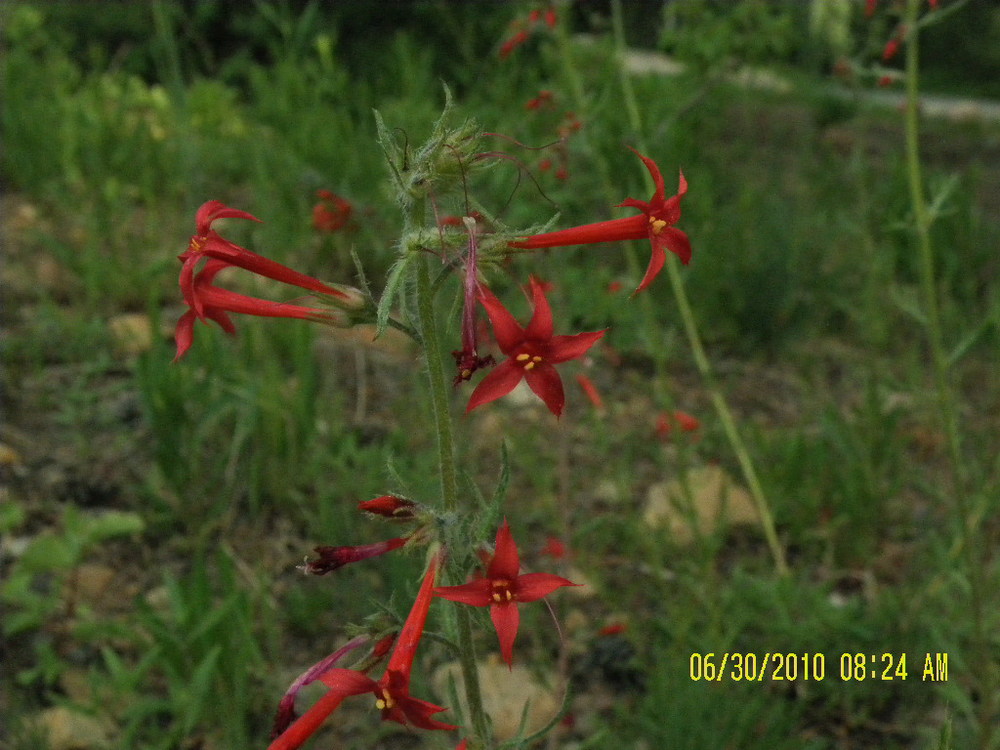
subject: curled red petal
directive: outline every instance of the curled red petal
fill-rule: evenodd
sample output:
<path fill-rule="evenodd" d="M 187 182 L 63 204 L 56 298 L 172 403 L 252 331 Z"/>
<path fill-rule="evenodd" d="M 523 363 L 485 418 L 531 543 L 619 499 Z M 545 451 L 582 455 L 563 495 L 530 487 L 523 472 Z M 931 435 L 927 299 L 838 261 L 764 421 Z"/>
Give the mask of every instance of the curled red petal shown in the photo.
<path fill-rule="evenodd" d="M 654 160 L 641 154 L 633 148 L 629 147 L 643 162 L 654 181 L 655 187 L 655 192 L 651 202 L 658 202 L 665 200 L 665 186 L 663 178 L 659 168 Z"/>
<path fill-rule="evenodd" d="M 643 278 L 636 290 L 634 294 L 641 292 L 652 282 L 662 269 L 665 263 L 666 258 L 665 253 L 659 243 L 653 242 L 651 256 Z"/>
<path fill-rule="evenodd" d="M 189 350 L 193 342 L 193 328 L 195 320 L 195 314 L 193 310 L 189 310 L 182 315 L 177 324 L 175 331 L 176 354 L 173 361 L 176 362 L 183 357 L 185 353 Z"/>

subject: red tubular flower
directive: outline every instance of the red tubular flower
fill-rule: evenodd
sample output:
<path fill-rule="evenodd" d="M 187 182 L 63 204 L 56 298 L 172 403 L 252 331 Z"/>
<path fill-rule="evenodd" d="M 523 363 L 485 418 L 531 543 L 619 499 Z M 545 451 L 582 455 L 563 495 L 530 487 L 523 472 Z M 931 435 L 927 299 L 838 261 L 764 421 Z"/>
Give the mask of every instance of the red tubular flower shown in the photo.
<path fill-rule="evenodd" d="M 279 703 L 273 727 L 271 738 L 274 739 L 283 733 L 296 717 L 294 706 L 296 697 L 302 688 L 318 679 L 322 673 L 333 666 L 351 651 L 367 643 L 369 639 L 365 636 L 359 636 L 305 671 L 292 683 Z"/>
<path fill-rule="evenodd" d="M 395 520 L 412 520 L 415 516 L 416 502 L 394 496 L 389 495 L 358 503 L 359 510 Z"/>
<path fill-rule="evenodd" d="M 494 554 L 489 564 L 484 578 L 462 585 L 435 588 L 433 593 L 439 597 L 474 606 L 490 606 L 492 620 L 498 636 L 503 658 L 512 667 L 512 652 L 519 625 L 518 604 L 531 602 L 541 599 L 560 587 L 578 585 L 562 577 L 546 573 L 519 574 L 520 567 L 519 554 L 506 520 L 497 532 Z"/>
<path fill-rule="evenodd" d="M 385 541 L 367 545 L 345 546 L 326 546 L 316 547 L 314 551 L 320 556 L 317 560 L 308 561 L 303 567 L 305 573 L 315 575 L 324 575 L 348 564 L 378 556 L 403 546 L 408 538 L 395 538 Z"/>
<path fill-rule="evenodd" d="M 320 200 L 313 208 L 313 225 L 316 230 L 327 233 L 332 233 L 344 227 L 350 219 L 353 208 L 350 202 L 328 190 L 318 190 L 316 194 Z"/>
<path fill-rule="evenodd" d="M 399 635 L 383 677 L 377 682 L 359 671 L 336 668 L 327 670 L 319 679 L 332 689 L 329 693 L 344 697 L 372 692 L 376 697 L 376 706 L 382 713 L 382 719 L 430 730 L 450 730 L 458 727 L 435 720 L 432 716 L 447 709 L 409 695 L 409 682 L 415 654 L 424 629 L 432 597 L 439 556 L 436 556 L 429 567 L 415 601 Z"/>
<path fill-rule="evenodd" d="M 508 359 L 496 367 L 481 381 L 472 394 L 467 406 L 467 413 L 480 406 L 502 397 L 514 389 L 523 378 L 554 415 L 559 416 L 564 406 L 565 398 L 561 379 L 554 365 L 579 357 L 603 336 L 605 331 L 587 332 L 574 335 L 553 336 L 553 322 L 551 309 L 543 291 L 541 282 L 532 277 L 530 281 L 534 307 L 533 315 L 527 327 L 523 329 L 497 298 L 484 286 L 480 287 L 480 300 L 487 312 L 499 347 Z"/>
<path fill-rule="evenodd" d="M 279 317 L 308 320 L 334 325 L 346 325 L 346 318 L 333 311 L 265 300 L 241 294 L 214 286 L 212 282 L 219 271 L 231 266 L 227 262 L 212 258 L 205 265 L 191 280 L 187 288 L 182 285 L 185 301 L 190 309 L 181 316 L 175 330 L 176 353 L 175 362 L 185 354 L 193 343 L 195 321 L 199 319 L 205 322 L 212 319 L 230 335 L 235 335 L 236 330 L 228 313 L 246 314 L 267 317 Z"/>
<path fill-rule="evenodd" d="M 195 268 L 202 258 L 213 258 L 266 277 L 310 291 L 337 297 L 345 297 L 343 293 L 319 280 L 264 257 L 224 239 L 210 227 L 216 220 L 224 218 L 241 218 L 259 222 L 257 218 L 246 212 L 228 207 L 219 201 L 208 201 L 199 208 L 196 215 L 196 235 L 191 238 L 188 248 L 178 257 L 183 263 L 180 275 L 180 285 L 185 298 L 191 303 L 198 317 L 204 319 L 205 314 L 200 301 L 194 294 L 194 284 Z"/>
<path fill-rule="evenodd" d="M 649 202 L 628 198 L 617 206 L 636 208 L 643 212 L 639 215 L 589 224 L 558 231 L 529 236 L 522 240 L 509 243 L 512 248 L 532 249 L 620 241 L 647 238 L 651 241 L 652 253 L 645 275 L 635 293 L 646 288 L 661 270 L 666 260 L 665 250 L 670 250 L 685 264 L 689 263 L 692 251 L 689 239 L 685 233 L 674 226 L 681 217 L 680 201 L 687 191 L 687 181 L 680 172 L 678 193 L 668 199 L 665 195 L 665 184 L 659 168 L 652 159 L 635 152 L 646 166 L 655 183 L 655 192 Z"/>

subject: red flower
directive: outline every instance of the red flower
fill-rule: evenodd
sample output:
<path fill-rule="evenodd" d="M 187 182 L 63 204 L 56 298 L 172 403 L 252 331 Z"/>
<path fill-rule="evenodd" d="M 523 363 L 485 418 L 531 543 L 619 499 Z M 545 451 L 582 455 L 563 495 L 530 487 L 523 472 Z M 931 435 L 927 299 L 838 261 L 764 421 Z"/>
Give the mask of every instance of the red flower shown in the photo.
<path fill-rule="evenodd" d="M 359 510 L 395 520 L 413 520 L 416 516 L 416 502 L 394 496 L 389 495 L 358 503 Z"/>
<path fill-rule="evenodd" d="M 541 551 L 542 555 L 551 557 L 554 559 L 564 559 L 568 554 L 568 550 L 566 544 L 560 539 L 553 536 L 549 536 L 545 546 Z"/>
<path fill-rule="evenodd" d="M 488 565 L 485 577 L 463 585 L 436 588 L 433 593 L 439 597 L 474 606 L 490 606 L 492 620 L 498 636 L 503 657 L 510 667 L 513 659 L 512 651 L 519 625 L 518 604 L 531 602 L 541 599 L 560 587 L 578 585 L 562 577 L 546 573 L 519 574 L 520 567 L 519 554 L 506 520 L 496 534 L 495 552 Z"/>
<path fill-rule="evenodd" d="M 680 428 L 681 432 L 692 432 L 696 431 L 700 428 L 700 424 L 699 420 L 691 415 L 679 410 L 669 413 L 661 413 L 658 417 L 656 423 L 656 431 L 657 435 L 661 440 L 665 440 L 673 430 L 675 426 Z"/>
<path fill-rule="evenodd" d="M 689 263 L 692 251 L 689 239 L 685 233 L 674 226 L 681 217 L 680 201 L 687 191 L 687 182 L 681 171 L 677 195 L 666 198 L 664 180 L 656 163 L 651 159 L 635 152 L 640 157 L 652 176 L 656 187 L 654 194 L 649 202 L 628 198 L 617 206 L 636 208 L 643 212 L 639 215 L 589 224 L 558 231 L 529 236 L 522 240 L 509 243 L 512 248 L 533 249 L 647 238 L 651 241 L 652 253 L 646 272 L 636 292 L 644 290 L 662 269 L 666 259 L 665 250 L 670 250 L 685 264 Z"/>
<path fill-rule="evenodd" d="M 174 339 L 177 343 L 177 353 L 174 357 L 174 363 L 185 355 L 194 340 L 194 320 L 214 320 L 230 336 L 236 336 L 236 328 L 227 313 L 239 313 L 243 315 L 257 315 L 268 318 L 293 318 L 343 326 L 347 321 L 331 310 L 324 310 L 251 297 L 214 286 L 212 282 L 218 272 L 229 267 L 228 263 L 213 258 L 195 275 L 189 288 L 184 291 L 184 299 L 190 309 L 181 316 L 174 333 Z"/>
<path fill-rule="evenodd" d="M 353 207 L 350 202 L 328 190 L 318 190 L 316 195 L 320 200 L 313 208 L 313 227 L 320 232 L 332 233 L 344 227 L 350 219 Z"/>
<path fill-rule="evenodd" d="M 196 235 L 191 238 L 187 250 L 178 257 L 183 263 L 180 275 L 180 285 L 186 301 L 191 304 L 197 316 L 203 320 L 205 316 L 201 301 L 194 293 L 195 268 L 203 258 L 213 258 L 269 278 L 307 290 L 336 297 L 346 297 L 343 293 L 328 284 L 243 248 L 223 238 L 211 228 L 216 220 L 224 218 L 241 218 L 260 222 L 257 218 L 246 212 L 228 207 L 219 201 L 208 201 L 199 208 L 196 215 Z"/>
<path fill-rule="evenodd" d="M 543 291 L 541 282 L 532 277 L 531 282 L 534 311 L 527 328 L 522 328 L 497 298 L 484 286 L 480 286 L 479 297 L 490 319 L 498 345 L 508 359 L 497 366 L 481 381 L 472 394 L 467 406 L 467 413 L 480 406 L 502 397 L 514 389 L 523 378 L 557 418 L 563 409 L 565 398 L 561 379 L 554 365 L 579 357 L 604 335 L 604 331 L 554 336 L 551 309 Z"/>
<path fill-rule="evenodd" d="M 372 692 L 376 697 L 375 706 L 381 710 L 383 719 L 430 730 L 450 730 L 458 727 L 435 720 L 432 716 L 447 709 L 409 695 L 410 675 L 416 650 L 423 632 L 431 601 L 439 558 L 435 557 L 428 569 L 414 604 L 400 633 L 383 677 L 377 682 L 359 671 L 336 668 L 327 670 L 319 679 L 332 689 L 328 695 L 335 694 L 344 697 Z"/>
<path fill-rule="evenodd" d="M 296 697 L 302 688 L 318 679 L 321 674 L 334 665 L 350 652 L 368 642 L 367 636 L 360 636 L 355 638 L 338 650 L 311 667 L 294 680 L 279 703 L 278 710 L 275 717 L 271 738 L 273 739 L 284 732 L 296 717 L 294 705 Z"/>
<path fill-rule="evenodd" d="M 241 294 L 214 286 L 212 282 L 219 271 L 229 267 L 228 263 L 213 258 L 194 276 L 188 288 L 183 288 L 185 300 L 190 309 L 181 316 L 175 329 L 176 353 L 174 361 L 179 360 L 192 345 L 195 321 L 199 319 L 205 322 L 211 319 L 232 336 L 237 332 L 228 313 L 246 314 L 267 317 L 280 317 L 309 320 L 334 325 L 346 325 L 346 318 L 333 311 L 265 300 Z"/>
<path fill-rule="evenodd" d="M 385 541 L 366 545 L 344 546 L 323 546 L 313 549 L 320 557 L 316 560 L 308 561 L 302 568 L 305 573 L 316 575 L 324 575 L 348 564 L 360 561 L 384 554 L 403 546 L 409 538 L 395 538 Z"/>
<path fill-rule="evenodd" d="M 900 46 L 900 39 L 895 37 L 886 42 L 882 55 L 882 61 L 888 61 L 896 55 Z"/>
<path fill-rule="evenodd" d="M 597 412 L 602 413 L 605 409 L 602 397 L 593 382 L 588 376 L 581 374 L 577 374 L 576 379 L 581 388 Z"/>

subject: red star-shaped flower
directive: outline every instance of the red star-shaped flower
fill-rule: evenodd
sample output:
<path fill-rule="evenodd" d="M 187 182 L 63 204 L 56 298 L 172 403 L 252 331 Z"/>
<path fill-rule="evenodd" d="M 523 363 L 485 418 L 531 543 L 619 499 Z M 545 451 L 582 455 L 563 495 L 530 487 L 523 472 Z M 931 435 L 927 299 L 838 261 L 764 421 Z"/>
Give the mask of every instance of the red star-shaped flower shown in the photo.
<path fill-rule="evenodd" d="M 244 211 L 229 207 L 219 201 L 212 200 L 205 203 L 198 209 L 196 216 L 196 234 L 191 238 L 188 248 L 178 257 L 183 263 L 180 275 L 180 285 L 185 298 L 191 304 L 196 316 L 204 320 L 205 314 L 201 301 L 195 293 L 195 268 L 203 258 L 212 258 L 266 277 L 310 291 L 340 298 L 347 297 L 344 293 L 321 281 L 235 244 L 223 238 L 211 226 L 216 220 L 226 218 L 240 218 L 260 222 L 256 217 Z"/>
<path fill-rule="evenodd" d="M 496 534 L 495 552 L 487 567 L 485 577 L 463 585 L 434 588 L 434 595 L 450 600 L 475 606 L 491 606 L 490 614 L 499 639 L 502 655 L 508 666 L 512 665 L 512 652 L 519 625 L 518 604 L 531 602 L 541 599 L 560 587 L 578 585 L 562 577 L 546 573 L 534 573 L 519 575 L 520 565 L 519 554 L 506 519 Z"/>
<path fill-rule="evenodd" d="M 670 250 L 685 264 L 689 263 L 692 252 L 690 242 L 686 234 L 674 226 L 681 218 L 680 201 L 687 191 L 687 182 L 681 171 L 677 195 L 665 197 L 665 185 L 661 172 L 653 160 L 633 150 L 646 166 L 655 183 L 655 192 L 648 202 L 630 198 L 617 205 L 639 209 L 643 213 L 634 216 L 589 224 L 558 231 L 529 236 L 522 240 L 509 243 L 512 248 L 533 249 L 648 238 L 651 243 L 652 253 L 645 275 L 635 292 L 641 291 L 649 285 L 662 269 L 666 259 L 665 251 Z"/>
<path fill-rule="evenodd" d="M 467 406 L 467 412 L 502 397 L 512 391 L 523 378 L 557 418 L 563 409 L 565 398 L 561 379 L 554 365 L 579 357 L 604 335 L 604 331 L 554 336 L 552 312 L 540 282 L 532 276 L 530 283 L 534 308 L 533 315 L 527 327 L 523 329 L 510 313 L 487 287 L 480 285 L 479 298 L 485 309 L 492 325 L 497 343 L 507 359 L 495 368 L 481 381 L 472 394 Z"/>

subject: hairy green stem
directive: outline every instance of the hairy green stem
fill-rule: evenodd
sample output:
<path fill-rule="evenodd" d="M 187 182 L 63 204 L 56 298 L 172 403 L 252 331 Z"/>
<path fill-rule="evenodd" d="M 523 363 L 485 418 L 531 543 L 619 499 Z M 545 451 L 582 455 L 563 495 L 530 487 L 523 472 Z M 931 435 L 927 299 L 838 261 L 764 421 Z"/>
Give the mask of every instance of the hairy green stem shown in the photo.
<path fill-rule="evenodd" d="M 434 310 L 434 298 L 429 265 L 431 258 L 420 258 L 416 260 L 417 274 L 417 305 L 420 331 L 427 368 L 432 410 L 438 449 L 438 460 L 443 506 L 446 513 L 455 513 L 458 509 L 457 472 L 449 402 L 449 389 L 442 362 L 442 353 Z M 466 698 L 475 736 L 481 747 L 490 737 L 488 720 L 484 712 L 473 641 L 471 614 L 468 607 L 455 607 L 457 620 L 457 642 Z"/>

